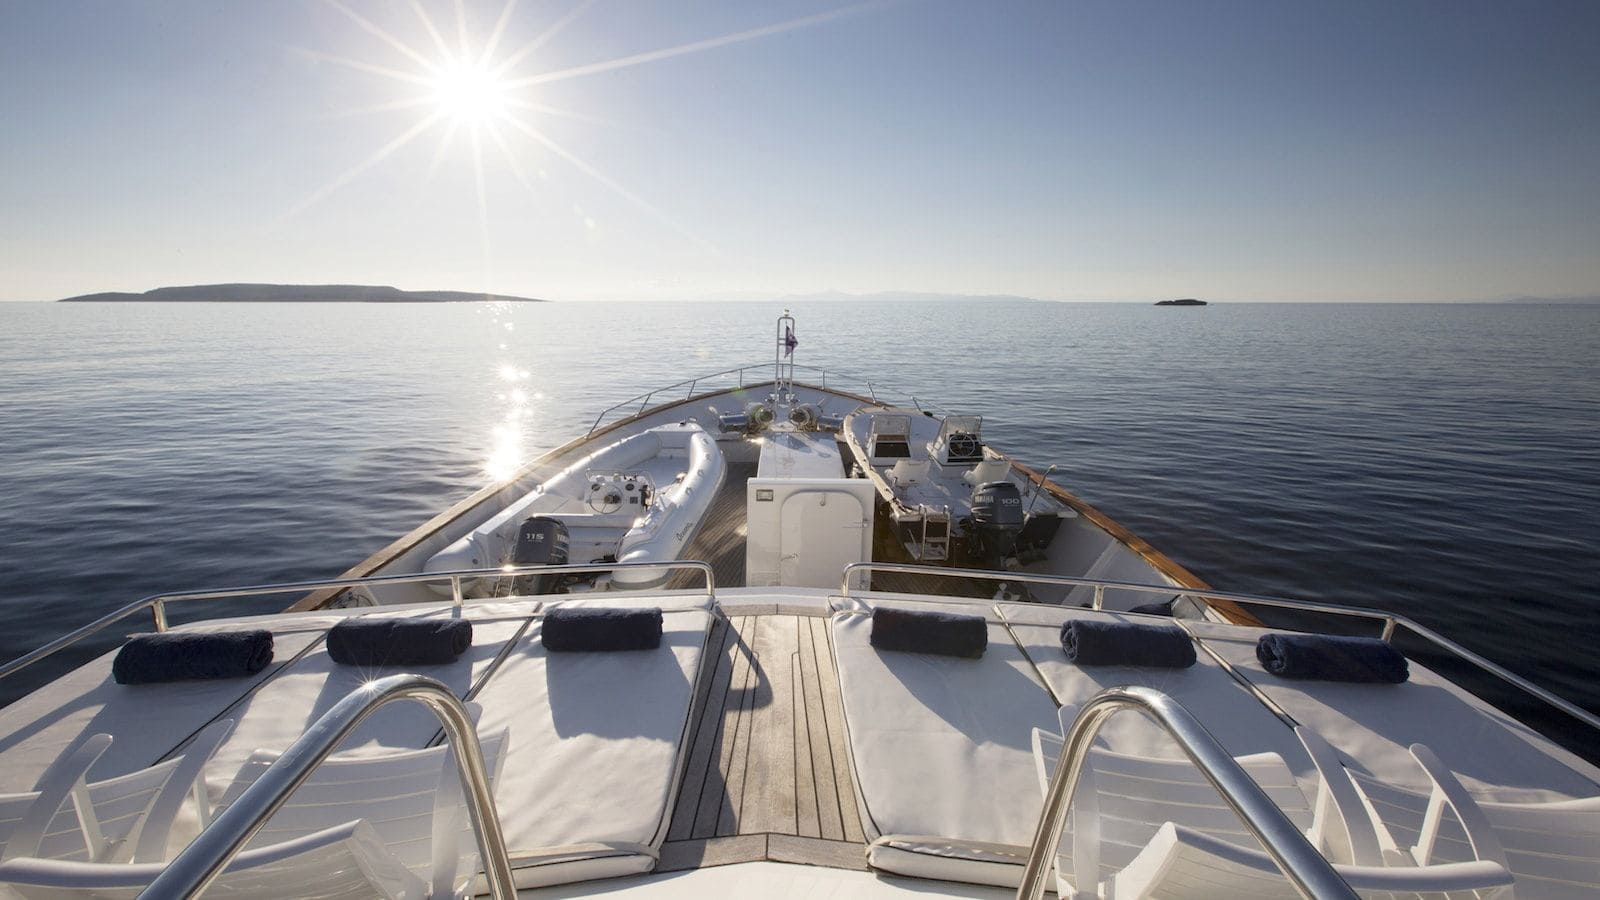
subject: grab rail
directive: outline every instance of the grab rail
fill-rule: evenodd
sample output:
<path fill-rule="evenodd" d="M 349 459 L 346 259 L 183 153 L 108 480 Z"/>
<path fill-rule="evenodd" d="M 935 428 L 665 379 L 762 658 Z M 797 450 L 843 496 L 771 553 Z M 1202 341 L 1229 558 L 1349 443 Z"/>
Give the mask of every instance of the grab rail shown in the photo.
<path fill-rule="evenodd" d="M 370 682 L 343 698 L 306 731 L 139 894 L 139 898 L 194 897 L 206 889 L 282 805 L 365 719 L 382 707 L 397 700 L 413 700 L 427 707 L 443 724 L 456 761 L 491 895 L 498 900 L 511 900 L 517 896 L 506 845 L 488 781 L 488 772 L 469 712 L 447 686 L 432 678 L 416 674 L 399 674 Z"/>
<path fill-rule="evenodd" d="M 619 410 L 638 406 L 633 416 L 645 414 L 655 396 L 688 388 L 681 400 L 688 400 L 698 396 L 707 396 L 718 391 L 708 390 L 697 395 L 695 391 L 700 382 L 737 375 L 739 388 L 744 388 L 744 375 L 751 371 L 768 372 L 772 370 L 772 362 L 749 364 L 695 377 L 648 391 L 617 403 L 599 413 L 586 436 L 593 436 L 607 416 Z M 831 375 L 837 382 L 842 378 L 864 388 L 863 392 L 875 403 L 882 403 L 878 396 L 883 387 L 865 379 L 809 365 L 785 363 L 786 368 L 819 375 L 821 388 L 828 389 L 828 379 Z M 940 407 L 906 394 L 912 404 L 920 410 L 925 409 L 940 411 Z"/>
<path fill-rule="evenodd" d="M 147 609 L 151 609 L 155 631 L 167 631 L 166 603 L 211 600 L 285 593 L 296 593 L 324 589 L 407 584 L 446 580 L 450 582 L 453 605 L 459 606 L 466 602 L 461 588 L 463 579 L 512 576 L 526 574 L 558 574 L 613 571 L 629 569 L 696 569 L 704 574 L 707 600 L 715 601 L 715 578 L 712 566 L 702 561 L 677 560 L 657 562 L 581 564 L 551 566 L 505 566 L 500 568 L 423 573 L 412 573 L 272 584 L 156 594 L 129 604 L 17 658 L 0 667 L 1 680 L 126 618 Z"/>
<path fill-rule="evenodd" d="M 840 591 L 842 598 L 850 599 L 851 575 L 858 571 L 884 571 L 936 576 L 976 578 L 998 581 L 1013 581 L 1094 587 L 1093 609 L 1102 609 L 1105 590 L 1120 590 L 1193 598 L 1203 603 L 1209 597 L 1233 602 L 1376 620 L 1382 623 L 1379 638 L 1390 642 L 1398 628 L 1403 628 L 1449 655 L 1468 663 L 1600 732 L 1600 717 L 1401 614 L 1363 607 L 1350 607 L 1247 593 L 1111 581 L 1088 578 L 866 562 L 849 564 L 844 567 Z"/>
<path fill-rule="evenodd" d="M 1261 843 L 1287 877 L 1304 896 L 1315 898 L 1352 898 L 1357 896 L 1339 874 L 1195 717 L 1170 696 L 1148 687 L 1130 686 L 1105 689 L 1086 702 L 1069 730 L 1055 771 L 1051 779 L 1017 895 L 1018 900 L 1038 900 L 1042 898 L 1071 803 L 1093 740 L 1107 720 L 1117 713 L 1130 708 L 1138 710 L 1169 733 Z"/>

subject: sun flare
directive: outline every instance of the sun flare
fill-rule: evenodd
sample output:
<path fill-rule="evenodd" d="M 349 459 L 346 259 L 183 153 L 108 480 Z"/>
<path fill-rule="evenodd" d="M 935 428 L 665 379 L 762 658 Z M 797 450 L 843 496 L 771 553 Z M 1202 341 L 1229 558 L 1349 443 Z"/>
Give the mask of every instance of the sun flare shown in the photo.
<path fill-rule="evenodd" d="M 459 62 L 443 68 L 432 83 L 433 91 L 432 98 L 439 112 L 465 123 L 480 123 L 494 120 L 506 114 L 508 102 L 508 84 L 485 65 Z"/>
<path fill-rule="evenodd" d="M 421 0 L 409 0 L 418 28 L 430 40 L 414 45 L 340 0 L 321 2 L 393 51 L 390 60 L 349 58 L 309 49 L 302 51 L 314 59 L 405 86 L 412 92 L 364 107 L 333 112 L 331 117 L 422 111 L 418 120 L 366 157 L 309 194 L 285 213 L 287 219 L 312 207 L 428 132 L 441 133 L 434 168 L 443 160 L 459 132 L 466 138 L 476 182 L 480 230 L 487 262 L 489 241 L 484 148 L 497 147 L 517 181 L 537 193 L 526 172 L 536 153 L 553 156 L 708 251 L 712 247 L 622 183 L 559 142 L 538 118 L 553 118 L 607 125 L 605 119 L 549 105 L 538 98 L 538 89 L 562 81 L 647 64 L 820 25 L 876 9 L 895 0 L 865 0 L 854 5 L 706 39 L 562 68 L 542 68 L 538 51 L 592 7 L 597 0 L 573 0 L 573 5 L 529 40 L 507 53 L 500 45 L 512 30 L 518 0 L 505 0 L 487 35 L 475 40 L 464 0 L 455 0 L 456 48 Z M 592 230 L 594 222 L 583 216 L 583 224 Z M 401 57 L 405 68 L 394 67 Z"/>

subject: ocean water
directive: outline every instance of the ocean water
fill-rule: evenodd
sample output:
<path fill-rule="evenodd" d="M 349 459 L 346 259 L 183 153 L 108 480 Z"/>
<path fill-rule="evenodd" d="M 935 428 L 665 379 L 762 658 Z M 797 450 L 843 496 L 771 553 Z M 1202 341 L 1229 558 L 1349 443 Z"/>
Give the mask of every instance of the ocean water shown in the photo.
<path fill-rule="evenodd" d="M 1377 607 L 1402 612 L 1595 711 L 1600 699 L 1600 307 L 1519 305 L 1220 305 L 1191 309 L 1119 304 L 832 302 L 797 304 L 798 362 L 856 374 L 957 412 L 983 413 L 988 441 L 1036 467 L 1057 466 L 1055 478 L 1219 588 Z M 332 577 L 517 464 L 583 433 L 605 407 L 651 388 L 772 356 L 776 304 L 5 304 L 0 304 L 0 651 L 7 660 L 122 604 L 164 590 Z M 0 701 L 10 701 L 43 677 L 110 645 L 108 639 L 0 685 Z"/>

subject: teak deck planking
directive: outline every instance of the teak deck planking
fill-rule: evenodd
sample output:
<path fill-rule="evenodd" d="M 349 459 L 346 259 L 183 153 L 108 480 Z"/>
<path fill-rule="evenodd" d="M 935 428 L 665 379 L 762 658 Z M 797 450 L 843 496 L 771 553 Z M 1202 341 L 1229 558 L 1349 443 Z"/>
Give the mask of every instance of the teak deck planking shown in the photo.
<path fill-rule="evenodd" d="M 691 731 L 686 768 L 663 848 L 661 869 L 684 868 L 755 859 L 770 859 L 859 868 L 865 865 L 864 839 L 846 747 L 842 708 L 825 618 L 784 615 L 752 615 L 717 621 L 709 640 L 714 665 L 707 665 L 697 689 L 697 716 Z"/>

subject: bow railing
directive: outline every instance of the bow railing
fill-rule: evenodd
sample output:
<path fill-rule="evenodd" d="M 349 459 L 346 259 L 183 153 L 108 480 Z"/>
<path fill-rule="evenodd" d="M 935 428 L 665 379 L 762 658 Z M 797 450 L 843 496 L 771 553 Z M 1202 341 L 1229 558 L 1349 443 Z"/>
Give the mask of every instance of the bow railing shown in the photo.
<path fill-rule="evenodd" d="M 468 580 L 534 575 L 600 573 L 634 569 L 695 569 L 704 575 L 706 598 L 713 601 L 716 597 L 715 575 L 710 565 L 701 560 L 627 563 L 599 563 L 564 565 L 509 565 L 497 568 L 372 576 L 161 593 L 132 602 L 1 666 L 0 680 L 86 639 L 132 616 L 148 610 L 152 616 L 154 631 L 167 631 L 167 605 L 172 603 L 266 596 L 274 594 L 301 593 L 326 589 L 351 589 L 423 583 L 449 582 L 453 604 L 459 606 L 464 603 L 463 582 Z"/>
<path fill-rule="evenodd" d="M 773 362 L 750 364 L 699 376 L 654 389 L 620 402 L 604 410 L 597 416 L 587 434 L 593 435 L 609 417 L 630 418 L 642 415 L 652 408 L 731 390 L 772 383 Z M 926 411 L 943 412 L 941 407 L 915 395 L 895 390 L 873 381 L 815 366 L 785 363 L 785 368 L 814 379 L 815 387 L 851 393 L 881 404 L 907 406 Z"/>

